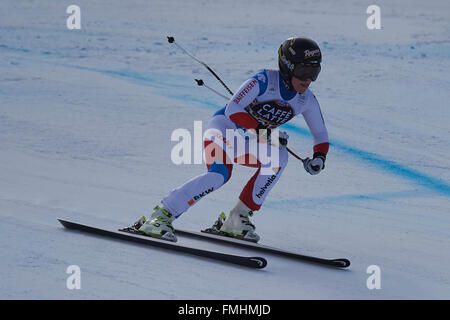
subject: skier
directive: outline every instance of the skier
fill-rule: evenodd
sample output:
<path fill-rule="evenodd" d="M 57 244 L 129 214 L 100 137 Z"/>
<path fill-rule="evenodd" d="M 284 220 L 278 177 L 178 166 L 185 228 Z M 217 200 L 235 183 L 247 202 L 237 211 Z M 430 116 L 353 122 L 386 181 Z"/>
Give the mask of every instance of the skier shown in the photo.
<path fill-rule="evenodd" d="M 313 155 L 312 159 L 308 158 L 304 161 L 304 169 L 313 176 L 324 170 L 326 157 L 329 147 L 328 133 L 316 98 L 309 88 L 310 82 L 316 80 L 321 70 L 321 52 L 319 47 L 313 40 L 305 38 L 290 38 L 283 42 L 278 51 L 279 70 L 263 69 L 245 81 L 224 108 L 216 112 L 210 121 L 204 135 L 204 144 L 207 172 L 192 179 L 169 193 L 154 210 L 149 219 L 141 217 L 132 227 L 147 235 L 172 241 L 177 241 L 172 223 L 178 217 L 206 195 L 218 189 L 230 179 L 234 163 L 257 168 L 256 172 L 244 187 L 235 206 L 227 216 L 222 212 L 218 219 L 208 231 L 241 239 L 256 242 L 260 239 L 250 218 L 261 206 L 271 189 L 275 186 L 288 162 L 288 154 L 286 147 L 289 137 L 286 132 L 280 132 L 276 128 L 299 114 L 302 114 L 314 139 Z M 263 158 L 261 151 L 266 151 L 268 156 Z"/>

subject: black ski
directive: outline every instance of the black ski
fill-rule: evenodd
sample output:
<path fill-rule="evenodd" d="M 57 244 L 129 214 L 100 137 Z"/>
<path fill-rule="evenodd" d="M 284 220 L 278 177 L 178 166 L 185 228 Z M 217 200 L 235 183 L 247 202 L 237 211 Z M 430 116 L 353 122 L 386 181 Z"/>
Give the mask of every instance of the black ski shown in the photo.
<path fill-rule="evenodd" d="M 276 248 L 263 245 L 248 241 L 237 239 L 227 236 L 220 234 L 214 234 L 202 229 L 202 232 L 197 232 L 184 230 L 180 229 L 176 229 L 176 234 L 184 236 L 218 242 L 229 245 L 243 247 L 257 250 L 287 257 L 303 261 L 318 263 L 324 265 L 342 268 L 346 268 L 350 265 L 350 261 L 344 258 L 334 259 L 330 259 L 320 258 L 312 256 L 300 254 L 293 252 Z"/>
<path fill-rule="evenodd" d="M 84 232 L 108 237 L 152 246 L 189 254 L 235 264 L 252 268 L 262 269 L 267 265 L 267 261 L 261 257 L 249 257 L 229 254 L 221 252 L 212 251 L 186 246 L 171 242 L 166 240 L 162 240 L 146 236 L 103 229 L 101 228 L 85 225 L 61 219 L 57 220 L 65 227 L 69 229 L 75 229 Z"/>

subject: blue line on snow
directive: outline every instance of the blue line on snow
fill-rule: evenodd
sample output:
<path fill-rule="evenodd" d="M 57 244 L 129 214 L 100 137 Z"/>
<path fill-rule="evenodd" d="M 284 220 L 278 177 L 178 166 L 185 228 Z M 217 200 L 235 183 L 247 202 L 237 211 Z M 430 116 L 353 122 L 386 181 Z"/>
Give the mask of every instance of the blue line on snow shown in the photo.
<path fill-rule="evenodd" d="M 404 190 L 406 191 L 392 192 L 386 192 L 367 194 L 348 194 L 333 196 L 329 196 L 313 198 L 290 199 L 274 200 L 266 200 L 265 205 L 267 207 L 277 208 L 284 207 L 288 208 L 292 207 L 301 208 L 314 207 L 325 203 L 330 204 L 329 203 L 346 205 L 350 201 L 382 201 L 391 200 L 399 198 L 405 199 L 412 198 L 416 198 L 424 195 L 427 192 L 416 190 Z M 435 193 L 431 189 L 428 193 Z"/>
<path fill-rule="evenodd" d="M 333 140 L 330 144 L 334 147 L 346 153 L 363 160 L 383 170 L 402 177 L 414 182 L 423 187 L 442 194 L 446 196 L 450 196 L 450 185 L 439 179 L 427 175 L 415 170 L 409 168 L 405 166 L 384 158 L 375 154 L 352 147 L 344 143 Z M 311 136 L 308 130 L 292 124 L 285 124 L 284 127 L 302 136 Z"/>

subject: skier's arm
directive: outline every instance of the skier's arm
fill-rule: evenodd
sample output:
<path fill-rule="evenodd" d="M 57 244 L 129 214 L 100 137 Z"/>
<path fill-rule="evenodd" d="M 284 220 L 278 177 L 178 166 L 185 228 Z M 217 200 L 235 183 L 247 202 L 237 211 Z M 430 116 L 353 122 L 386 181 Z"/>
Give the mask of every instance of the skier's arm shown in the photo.
<path fill-rule="evenodd" d="M 329 143 L 328 132 L 324 122 L 320 107 L 314 95 L 311 93 L 310 102 L 308 107 L 303 114 L 305 120 L 313 137 L 314 141 L 314 145 L 313 149 L 314 153 L 312 159 L 307 158 L 304 163 L 305 170 L 311 174 L 316 174 L 323 170 L 325 166 L 326 155 L 327 155 L 329 148 Z"/>
<path fill-rule="evenodd" d="M 313 146 L 314 153 L 321 153 L 326 156 L 328 152 L 329 148 L 329 143 L 328 132 L 323 119 L 319 104 L 313 94 L 311 95 L 308 107 L 302 114 L 306 122 L 313 137 L 314 141 L 314 148 Z"/>
<path fill-rule="evenodd" d="M 244 108 L 255 100 L 259 94 L 260 89 L 259 88 L 258 81 L 254 78 L 250 78 L 242 84 L 238 91 L 234 95 L 231 99 L 227 106 L 225 110 L 225 115 L 231 120 L 239 126 L 248 129 L 257 129 L 258 123 Z"/>

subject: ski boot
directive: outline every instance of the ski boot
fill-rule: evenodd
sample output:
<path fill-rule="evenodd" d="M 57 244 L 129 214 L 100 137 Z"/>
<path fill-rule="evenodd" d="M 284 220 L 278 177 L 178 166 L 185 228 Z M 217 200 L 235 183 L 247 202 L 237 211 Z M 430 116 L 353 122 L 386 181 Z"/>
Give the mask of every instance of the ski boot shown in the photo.
<path fill-rule="evenodd" d="M 213 226 L 203 231 L 205 232 L 215 234 L 228 236 L 230 237 L 253 242 L 258 242 L 260 238 L 258 234 L 255 233 L 255 226 L 251 223 L 249 218 L 254 214 L 243 202 L 239 200 L 238 204 L 231 210 L 228 219 L 222 211 L 218 219 Z"/>
<path fill-rule="evenodd" d="M 165 240 L 176 242 L 177 240 L 172 223 L 176 218 L 167 210 L 161 207 L 156 206 L 152 214 L 147 221 L 144 215 L 133 225 L 133 229 L 137 230 L 145 235 Z"/>
<path fill-rule="evenodd" d="M 212 226 L 201 231 L 206 233 L 219 234 L 220 236 L 220 229 L 222 226 L 226 218 L 226 216 L 224 212 L 221 212 L 218 218 Z"/>

